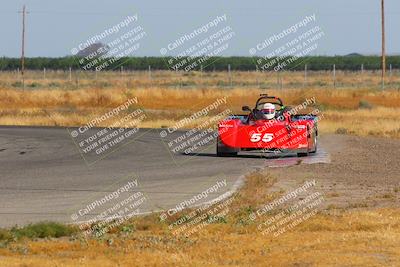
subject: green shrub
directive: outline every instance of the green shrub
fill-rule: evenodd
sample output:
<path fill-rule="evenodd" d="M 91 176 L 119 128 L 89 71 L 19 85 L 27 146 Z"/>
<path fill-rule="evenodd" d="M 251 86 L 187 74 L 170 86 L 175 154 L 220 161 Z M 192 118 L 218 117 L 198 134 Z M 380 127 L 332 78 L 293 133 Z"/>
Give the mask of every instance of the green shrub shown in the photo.
<path fill-rule="evenodd" d="M 28 84 L 27 87 L 34 88 L 36 88 L 40 86 L 40 84 L 35 82 Z"/>
<path fill-rule="evenodd" d="M 42 222 L 40 223 L 32 224 L 19 228 L 15 227 L 11 229 L 11 233 L 18 239 L 23 237 L 32 238 L 39 238 L 56 237 L 69 236 L 78 231 L 77 229 L 71 226 L 66 225 L 54 222 Z"/>
<path fill-rule="evenodd" d="M 359 103 L 359 108 L 362 109 L 372 109 L 373 107 L 374 106 L 367 101 L 365 100 L 360 100 Z"/>
<path fill-rule="evenodd" d="M 56 82 L 51 82 L 47 85 L 50 87 L 60 87 L 60 84 Z"/>
<path fill-rule="evenodd" d="M 13 239 L 13 237 L 10 231 L 4 229 L 0 229 L 0 241 L 9 241 Z"/>
<path fill-rule="evenodd" d="M 15 82 L 10 85 L 13 87 L 23 87 L 23 83 L 19 81 Z"/>
<path fill-rule="evenodd" d="M 343 127 L 339 128 L 338 128 L 335 133 L 338 134 L 348 134 L 348 130 L 345 128 L 341 128 Z"/>
<path fill-rule="evenodd" d="M 191 81 L 183 81 L 179 84 L 182 86 L 194 86 L 197 84 L 195 82 Z"/>

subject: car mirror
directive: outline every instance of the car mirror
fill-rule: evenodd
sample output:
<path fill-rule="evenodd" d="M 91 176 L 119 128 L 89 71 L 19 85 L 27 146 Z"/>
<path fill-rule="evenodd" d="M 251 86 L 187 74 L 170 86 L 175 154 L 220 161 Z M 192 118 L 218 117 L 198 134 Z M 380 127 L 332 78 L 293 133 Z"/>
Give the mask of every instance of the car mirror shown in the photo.
<path fill-rule="evenodd" d="M 243 106 L 242 109 L 242 111 L 247 111 L 251 112 L 251 110 L 249 106 Z"/>

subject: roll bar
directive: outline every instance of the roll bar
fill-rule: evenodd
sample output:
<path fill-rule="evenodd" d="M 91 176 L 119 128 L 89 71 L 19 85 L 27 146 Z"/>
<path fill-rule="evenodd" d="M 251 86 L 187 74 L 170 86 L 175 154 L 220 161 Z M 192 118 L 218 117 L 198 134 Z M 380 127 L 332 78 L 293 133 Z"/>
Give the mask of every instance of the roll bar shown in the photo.
<path fill-rule="evenodd" d="M 283 103 L 281 99 L 277 97 L 273 96 L 268 96 L 268 94 L 260 94 L 260 97 L 256 102 L 255 108 L 257 108 L 260 103 L 265 99 L 266 101 L 268 98 L 269 102 L 263 102 L 265 103 L 269 103 L 276 104 L 280 106 L 283 106 Z M 274 100 L 278 101 L 276 102 L 272 102 L 270 101 L 271 99 Z"/>

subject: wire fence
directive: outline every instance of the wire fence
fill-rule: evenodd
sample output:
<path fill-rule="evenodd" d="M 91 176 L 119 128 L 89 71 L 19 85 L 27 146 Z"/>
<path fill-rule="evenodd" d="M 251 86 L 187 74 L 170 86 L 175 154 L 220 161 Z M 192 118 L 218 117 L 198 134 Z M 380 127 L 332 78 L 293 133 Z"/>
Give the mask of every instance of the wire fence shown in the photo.
<path fill-rule="evenodd" d="M 117 86 L 128 88 L 219 88 L 249 88 L 272 89 L 327 88 L 357 88 L 382 89 L 381 70 L 364 70 L 361 65 L 359 71 L 338 70 L 333 64 L 331 71 L 309 71 L 306 64 L 303 71 L 236 71 L 229 68 L 225 71 L 190 71 L 192 72 L 152 70 L 150 65 L 147 71 L 134 71 L 121 69 L 112 71 L 55 70 L 44 69 L 40 71 L 25 71 L 23 78 L 20 70 L 0 71 L 0 87 L 5 88 L 37 89 L 50 88 L 74 89 L 95 87 L 102 88 Z M 400 90 L 400 70 L 389 67 L 385 77 L 384 89 L 395 89 Z"/>

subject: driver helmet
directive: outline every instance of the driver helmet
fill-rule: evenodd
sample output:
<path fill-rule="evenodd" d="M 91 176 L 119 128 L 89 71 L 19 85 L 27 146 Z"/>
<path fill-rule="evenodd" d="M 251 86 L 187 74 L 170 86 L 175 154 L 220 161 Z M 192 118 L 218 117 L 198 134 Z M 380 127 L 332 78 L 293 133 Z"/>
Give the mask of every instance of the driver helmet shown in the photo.
<path fill-rule="evenodd" d="M 258 110 L 262 113 L 262 117 L 265 119 L 271 120 L 272 119 L 275 117 L 275 105 L 271 103 L 263 103 L 258 106 Z"/>

